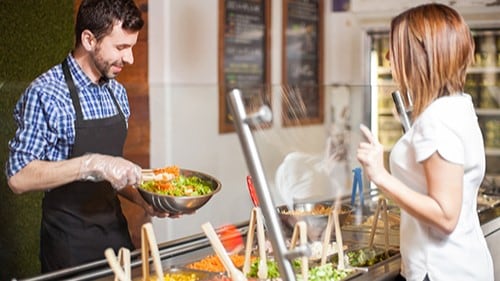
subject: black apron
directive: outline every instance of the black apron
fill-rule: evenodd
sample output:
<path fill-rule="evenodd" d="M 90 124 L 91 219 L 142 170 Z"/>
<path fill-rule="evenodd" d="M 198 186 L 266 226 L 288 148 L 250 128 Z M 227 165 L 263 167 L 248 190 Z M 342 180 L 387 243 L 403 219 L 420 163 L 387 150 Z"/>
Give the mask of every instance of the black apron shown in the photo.
<path fill-rule="evenodd" d="M 76 181 L 54 189 L 45 193 L 42 204 L 42 213 L 40 258 L 43 273 L 60 269 L 70 267 L 97 260 L 104 259 L 104 250 L 110 247 L 116 252 L 122 247 L 130 249 L 134 248 L 129 235 L 127 222 L 122 212 L 119 200 L 115 191 L 109 182 L 105 181 L 98 182 L 82 181 Z M 115 156 L 122 156 L 124 143 L 127 133 L 125 118 L 113 94 L 108 87 L 119 114 L 104 119 L 84 120 L 77 91 L 70 73 L 67 60 L 61 63 L 76 114 L 75 129 L 75 141 L 70 158 L 78 157 L 88 153 L 97 153 Z"/>

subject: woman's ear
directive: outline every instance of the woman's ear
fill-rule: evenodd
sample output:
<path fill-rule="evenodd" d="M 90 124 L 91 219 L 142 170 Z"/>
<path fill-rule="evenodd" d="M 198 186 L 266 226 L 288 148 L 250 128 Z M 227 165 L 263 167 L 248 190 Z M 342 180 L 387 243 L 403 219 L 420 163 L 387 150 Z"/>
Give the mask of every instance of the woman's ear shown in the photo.
<path fill-rule="evenodd" d="M 96 39 L 92 32 L 88 30 L 84 30 L 81 34 L 81 38 L 82 46 L 88 51 L 92 51 L 97 43 L 97 41 Z"/>

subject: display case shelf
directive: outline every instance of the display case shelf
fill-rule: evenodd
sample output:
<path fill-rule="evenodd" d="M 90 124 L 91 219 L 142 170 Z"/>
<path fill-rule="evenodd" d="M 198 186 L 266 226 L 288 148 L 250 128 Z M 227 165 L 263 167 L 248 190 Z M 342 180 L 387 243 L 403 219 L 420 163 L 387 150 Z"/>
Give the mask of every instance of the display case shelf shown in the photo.
<path fill-rule="evenodd" d="M 493 66 L 477 67 L 473 66 L 468 69 L 468 73 L 471 74 L 476 74 L 495 73 L 500 73 L 500 66 L 496 67 L 497 66 Z"/>
<path fill-rule="evenodd" d="M 493 156 L 500 157 L 500 148 L 488 148 L 488 146 L 485 150 L 485 154 L 489 156 Z"/>
<path fill-rule="evenodd" d="M 491 116 L 492 117 L 500 117 L 500 109 L 489 109 L 477 108 L 476 110 L 476 114 L 481 117 Z"/>

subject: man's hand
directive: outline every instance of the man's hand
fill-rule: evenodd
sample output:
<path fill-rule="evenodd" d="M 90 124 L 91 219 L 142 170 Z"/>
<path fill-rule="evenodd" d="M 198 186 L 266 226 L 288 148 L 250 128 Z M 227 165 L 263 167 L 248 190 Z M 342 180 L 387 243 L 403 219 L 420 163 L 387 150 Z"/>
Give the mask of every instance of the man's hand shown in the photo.
<path fill-rule="evenodd" d="M 127 186 L 132 186 L 138 184 L 141 178 L 141 168 L 137 165 L 121 157 L 117 157 L 99 154 L 87 154 L 82 157 L 78 179 L 81 180 L 100 181 L 105 180 L 111 183 L 111 184 L 115 189 L 119 190 Z"/>

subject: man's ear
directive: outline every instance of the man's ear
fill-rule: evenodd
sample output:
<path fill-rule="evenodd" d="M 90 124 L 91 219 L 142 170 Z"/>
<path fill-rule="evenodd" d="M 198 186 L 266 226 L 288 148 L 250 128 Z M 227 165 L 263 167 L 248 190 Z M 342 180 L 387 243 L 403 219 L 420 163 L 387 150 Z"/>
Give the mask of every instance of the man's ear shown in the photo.
<path fill-rule="evenodd" d="M 82 46 L 88 51 L 92 51 L 97 43 L 97 41 L 94 35 L 91 31 L 86 29 L 81 34 L 81 38 Z"/>

